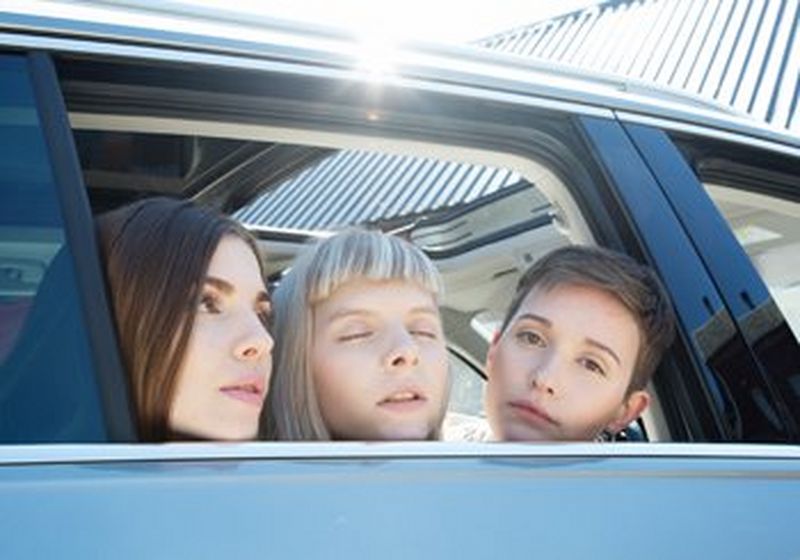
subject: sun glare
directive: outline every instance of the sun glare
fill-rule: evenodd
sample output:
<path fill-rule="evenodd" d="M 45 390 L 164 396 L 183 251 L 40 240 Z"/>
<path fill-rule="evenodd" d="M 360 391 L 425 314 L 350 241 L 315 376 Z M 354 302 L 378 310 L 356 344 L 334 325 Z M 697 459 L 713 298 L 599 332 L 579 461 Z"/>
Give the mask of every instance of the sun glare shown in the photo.
<path fill-rule="evenodd" d="M 395 70 L 396 44 L 387 37 L 380 37 L 371 33 L 362 35 L 358 43 L 358 51 L 357 55 L 359 60 L 358 65 L 360 70 L 368 76 L 370 80 L 379 81 L 393 74 Z"/>

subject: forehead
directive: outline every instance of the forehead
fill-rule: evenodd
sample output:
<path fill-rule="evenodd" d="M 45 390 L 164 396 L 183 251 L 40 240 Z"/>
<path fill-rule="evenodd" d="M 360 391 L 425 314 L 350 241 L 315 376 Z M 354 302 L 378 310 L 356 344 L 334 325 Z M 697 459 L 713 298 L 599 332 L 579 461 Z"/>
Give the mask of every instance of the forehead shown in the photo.
<path fill-rule="evenodd" d="M 210 261 L 207 274 L 233 283 L 254 282 L 258 283 L 259 287 L 263 289 L 259 264 L 257 259 L 250 245 L 236 235 L 229 234 L 222 237 L 217 246 Z"/>
<path fill-rule="evenodd" d="M 545 318 L 556 326 L 560 323 L 568 324 L 578 330 L 585 330 L 594 335 L 599 335 L 612 328 L 614 332 L 620 331 L 629 336 L 635 333 L 638 341 L 639 327 L 633 313 L 614 295 L 606 290 L 588 285 L 574 284 L 560 284 L 549 288 L 536 287 L 524 298 L 514 318 L 515 321 L 528 313 Z"/>
<path fill-rule="evenodd" d="M 338 313 L 345 311 L 365 311 L 377 314 L 404 313 L 414 310 L 428 310 L 437 311 L 434 295 L 416 282 L 404 280 L 393 280 L 379 281 L 364 279 L 355 279 L 345 283 L 339 287 L 327 298 L 319 302 L 314 306 L 316 311 L 321 314 Z"/>

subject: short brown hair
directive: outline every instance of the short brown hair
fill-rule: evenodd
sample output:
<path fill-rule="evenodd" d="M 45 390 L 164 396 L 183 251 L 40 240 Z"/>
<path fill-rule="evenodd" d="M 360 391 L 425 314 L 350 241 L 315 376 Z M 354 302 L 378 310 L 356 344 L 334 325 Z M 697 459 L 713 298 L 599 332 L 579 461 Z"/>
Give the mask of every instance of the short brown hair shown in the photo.
<path fill-rule="evenodd" d="M 640 264 L 627 255 L 604 248 L 583 246 L 570 246 L 557 249 L 547 254 L 531 266 L 519 280 L 516 291 L 502 324 L 501 333 L 505 331 L 511 321 L 530 292 L 537 288 L 547 291 L 561 285 L 567 284 L 597 288 L 611 294 L 627 308 L 637 323 L 641 336 L 641 340 L 628 392 L 643 389 L 651 378 L 665 351 L 671 344 L 674 337 L 674 313 L 665 290 L 656 275 L 650 267 Z"/>
<path fill-rule="evenodd" d="M 203 279 L 220 240 L 227 235 L 236 235 L 251 247 L 264 277 L 262 261 L 253 237 L 237 223 L 212 211 L 188 202 L 164 198 L 148 198 L 97 217 L 97 226 L 101 251 L 121 350 L 137 415 L 139 437 L 145 441 L 163 441 L 175 437 L 168 424 L 177 378 L 194 324 L 195 314 L 201 295 Z"/>

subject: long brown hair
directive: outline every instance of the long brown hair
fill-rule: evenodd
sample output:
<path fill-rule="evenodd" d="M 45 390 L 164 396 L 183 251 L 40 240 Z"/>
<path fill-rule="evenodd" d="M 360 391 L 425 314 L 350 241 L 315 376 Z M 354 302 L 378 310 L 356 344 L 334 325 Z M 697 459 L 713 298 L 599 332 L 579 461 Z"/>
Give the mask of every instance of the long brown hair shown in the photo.
<path fill-rule="evenodd" d="M 164 198 L 148 198 L 99 216 L 97 222 L 99 241 L 116 324 L 118 339 L 136 411 L 140 439 L 147 441 L 163 441 L 174 437 L 167 424 L 177 381 L 177 374 L 182 363 L 193 327 L 204 278 L 219 241 L 226 235 L 235 235 L 248 243 L 257 259 L 263 276 L 264 272 L 260 255 L 253 237 L 234 221 L 188 202 Z"/>

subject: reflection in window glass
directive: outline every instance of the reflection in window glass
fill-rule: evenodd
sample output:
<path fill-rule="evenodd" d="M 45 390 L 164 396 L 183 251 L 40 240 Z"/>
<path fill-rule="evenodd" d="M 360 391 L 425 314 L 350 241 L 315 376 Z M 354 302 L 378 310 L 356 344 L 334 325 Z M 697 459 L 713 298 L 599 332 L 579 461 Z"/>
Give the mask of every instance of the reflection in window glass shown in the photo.
<path fill-rule="evenodd" d="M 760 194 L 719 186 L 707 186 L 707 190 L 765 282 L 774 300 L 785 317 L 796 338 L 800 339 L 800 247 L 800 204 Z"/>
<path fill-rule="evenodd" d="M 64 243 L 64 231 L 46 146 L 42 133 L 24 58 L 0 56 L 0 142 L 3 148 L 0 152 L 0 442 L 97 441 L 105 438 L 76 289 L 71 255 Z"/>

